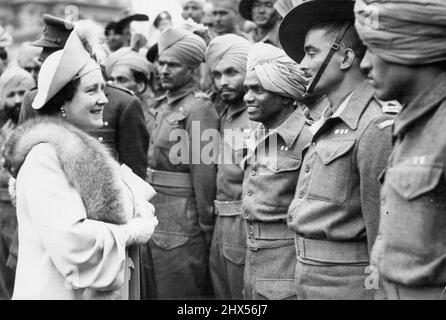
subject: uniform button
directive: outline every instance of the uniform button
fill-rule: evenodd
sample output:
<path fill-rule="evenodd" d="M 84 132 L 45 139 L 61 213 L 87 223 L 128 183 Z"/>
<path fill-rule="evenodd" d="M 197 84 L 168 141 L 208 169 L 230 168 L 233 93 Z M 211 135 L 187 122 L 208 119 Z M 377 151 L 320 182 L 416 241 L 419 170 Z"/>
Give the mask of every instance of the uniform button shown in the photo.
<path fill-rule="evenodd" d="M 251 171 L 251 176 L 256 176 L 257 172 L 256 174 L 256 171 Z"/>
<path fill-rule="evenodd" d="M 304 192 L 300 192 L 299 194 L 299 198 L 301 198 L 301 200 L 304 196 Z"/>
<path fill-rule="evenodd" d="M 314 141 L 312 144 L 313 147 L 317 145 L 316 141 L 315 143 Z"/>
<path fill-rule="evenodd" d="M 104 138 L 103 140 L 103 137 L 99 137 L 98 140 L 99 142 L 103 142 Z"/>
<path fill-rule="evenodd" d="M 105 128 L 106 127 L 110 126 L 109 125 L 109 124 L 106 120 L 104 123 Z"/>
<path fill-rule="evenodd" d="M 239 257 L 237 260 L 238 263 L 241 263 L 242 261 L 241 257 L 240 259 Z"/>
<path fill-rule="evenodd" d="M 293 217 L 291 216 L 289 216 L 289 219 L 288 219 L 291 224 L 293 221 Z"/>
<path fill-rule="evenodd" d="M 254 194 L 253 193 L 252 191 L 248 191 L 247 193 L 248 197 L 250 197 Z"/>
<path fill-rule="evenodd" d="M 307 173 L 311 172 L 310 171 L 310 166 L 306 166 L 305 171 Z"/>

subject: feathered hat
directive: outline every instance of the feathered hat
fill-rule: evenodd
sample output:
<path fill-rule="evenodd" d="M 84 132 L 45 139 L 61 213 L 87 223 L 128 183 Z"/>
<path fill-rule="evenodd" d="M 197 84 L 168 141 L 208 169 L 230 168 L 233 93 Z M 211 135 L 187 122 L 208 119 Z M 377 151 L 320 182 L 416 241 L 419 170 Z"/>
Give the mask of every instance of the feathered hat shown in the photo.
<path fill-rule="evenodd" d="M 40 109 L 63 88 L 66 84 L 75 79 L 101 68 L 100 64 L 105 60 L 106 56 L 103 46 L 105 39 L 102 27 L 90 20 L 83 20 L 76 23 L 74 29 L 69 36 L 63 49 L 55 52 L 49 56 L 43 63 L 39 74 L 38 83 L 38 92 L 32 104 L 33 109 Z"/>

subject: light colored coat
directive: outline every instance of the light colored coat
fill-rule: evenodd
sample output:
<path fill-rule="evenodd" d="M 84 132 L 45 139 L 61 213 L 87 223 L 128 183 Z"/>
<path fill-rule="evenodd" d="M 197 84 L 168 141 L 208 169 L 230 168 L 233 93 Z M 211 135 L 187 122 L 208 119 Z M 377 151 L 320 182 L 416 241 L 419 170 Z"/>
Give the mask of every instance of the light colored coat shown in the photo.
<path fill-rule="evenodd" d="M 49 120 L 39 120 L 23 125 L 7 143 L 4 153 L 6 165 L 13 174 L 17 172 L 16 189 L 17 214 L 19 225 L 19 244 L 18 261 L 13 299 L 127 299 L 128 288 L 125 280 L 126 236 L 125 231 L 119 225 L 111 223 L 125 223 L 133 212 L 132 195 L 120 178 L 119 167 L 104 148 L 94 139 L 71 126 Z"/>

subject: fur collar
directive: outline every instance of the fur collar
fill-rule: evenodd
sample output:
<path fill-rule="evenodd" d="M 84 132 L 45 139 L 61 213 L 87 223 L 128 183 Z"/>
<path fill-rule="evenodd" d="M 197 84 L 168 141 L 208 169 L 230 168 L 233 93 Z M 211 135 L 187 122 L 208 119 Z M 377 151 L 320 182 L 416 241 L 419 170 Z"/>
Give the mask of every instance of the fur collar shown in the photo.
<path fill-rule="evenodd" d="M 8 138 L 2 150 L 4 167 L 16 178 L 22 165 L 32 148 L 41 143 L 50 143 L 56 151 L 59 162 L 69 182 L 79 193 L 86 209 L 88 218 L 110 223 L 123 224 L 128 220 L 123 205 L 124 190 L 119 173 L 119 166 L 105 146 L 84 132 L 62 120 L 49 117 L 40 117 L 30 120 L 18 127 Z"/>

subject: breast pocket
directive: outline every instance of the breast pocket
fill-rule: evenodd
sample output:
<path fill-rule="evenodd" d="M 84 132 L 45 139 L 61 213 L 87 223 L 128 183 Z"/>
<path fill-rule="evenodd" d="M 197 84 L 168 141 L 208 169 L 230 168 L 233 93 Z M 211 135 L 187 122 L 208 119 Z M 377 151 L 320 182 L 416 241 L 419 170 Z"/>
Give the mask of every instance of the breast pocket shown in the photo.
<path fill-rule="evenodd" d="M 435 192 L 433 192 L 439 184 L 441 178 L 443 174 L 443 168 L 430 165 L 423 166 L 421 165 L 415 166 L 401 165 L 388 170 L 387 176 L 389 184 L 396 192 L 406 200 L 411 201 L 423 196 L 430 196 L 435 201 Z"/>
<path fill-rule="evenodd" d="M 186 114 L 179 112 L 175 112 L 168 115 L 160 122 L 159 127 L 154 126 L 154 130 L 158 130 L 155 135 L 155 137 L 159 137 L 155 143 L 158 146 L 164 149 L 170 150 L 170 148 L 180 142 L 187 144 L 189 140 L 187 133 L 185 130 L 185 120 L 188 116 Z"/>
<path fill-rule="evenodd" d="M 352 174 L 352 161 L 351 152 L 355 144 L 356 140 L 348 140 L 344 141 L 326 141 L 315 146 L 316 156 L 315 163 L 310 181 L 309 190 L 309 197 L 315 199 L 327 201 L 335 203 L 343 203 L 346 199 L 350 186 Z"/>

